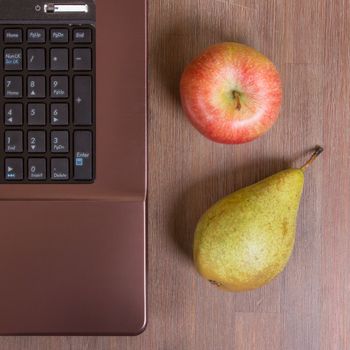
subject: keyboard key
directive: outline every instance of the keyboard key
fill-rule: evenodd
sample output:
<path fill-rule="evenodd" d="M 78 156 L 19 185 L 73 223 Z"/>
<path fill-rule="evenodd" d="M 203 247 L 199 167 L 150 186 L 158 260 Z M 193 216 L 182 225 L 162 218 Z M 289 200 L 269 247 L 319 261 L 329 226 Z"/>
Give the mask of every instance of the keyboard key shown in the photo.
<path fill-rule="evenodd" d="M 5 49 L 4 52 L 4 69 L 7 71 L 18 71 L 22 70 L 23 66 L 23 64 L 22 49 L 18 48 L 12 48 L 10 49 Z"/>
<path fill-rule="evenodd" d="M 92 39 L 92 34 L 91 29 L 75 29 L 73 32 L 73 41 L 76 43 L 91 43 Z"/>
<path fill-rule="evenodd" d="M 89 131 L 76 131 L 74 134 L 74 180 L 91 180 L 92 178 L 92 133 Z"/>
<path fill-rule="evenodd" d="M 27 41 L 30 43 L 45 43 L 46 40 L 45 35 L 45 29 L 28 29 L 27 34 Z"/>
<path fill-rule="evenodd" d="M 50 34 L 51 42 L 56 43 L 68 43 L 68 39 L 69 35 L 68 29 L 51 29 Z"/>
<path fill-rule="evenodd" d="M 22 43 L 22 30 L 20 29 L 6 29 L 4 32 L 4 39 L 5 43 Z"/>
<path fill-rule="evenodd" d="M 68 96 L 68 77 L 64 76 L 55 76 L 51 77 L 51 97 L 54 98 L 67 98 Z"/>
<path fill-rule="evenodd" d="M 68 125 L 69 121 L 69 108 L 68 104 L 58 103 L 60 104 L 51 104 L 51 111 L 50 116 L 52 125 Z"/>
<path fill-rule="evenodd" d="M 46 159 L 44 158 L 29 158 L 28 161 L 28 179 L 33 181 L 44 180 L 46 179 Z"/>
<path fill-rule="evenodd" d="M 23 91 L 22 82 L 22 77 L 20 76 L 9 76 L 5 77 L 5 97 L 8 98 L 22 98 L 22 89 Z"/>
<path fill-rule="evenodd" d="M 46 69 L 45 64 L 45 49 L 39 49 L 41 48 L 37 49 L 28 49 L 27 54 L 27 64 L 28 70 L 33 71 L 42 71 Z"/>
<path fill-rule="evenodd" d="M 73 54 L 73 66 L 74 70 L 79 70 L 86 71 L 91 70 L 92 66 L 91 57 L 91 49 L 85 48 L 77 48 L 79 49 L 74 49 Z"/>
<path fill-rule="evenodd" d="M 68 70 L 68 49 L 59 49 L 55 48 L 57 49 L 52 49 L 50 53 L 51 69 L 53 71 L 63 71 Z"/>
<path fill-rule="evenodd" d="M 92 86 L 91 77 L 87 76 L 76 76 L 74 79 L 74 121 L 75 125 L 92 125 Z"/>
<path fill-rule="evenodd" d="M 41 126 L 46 125 L 46 105 L 44 104 L 28 104 L 28 114 L 27 112 L 28 118 L 28 125 L 38 125 L 36 126 L 43 125 Z"/>
<path fill-rule="evenodd" d="M 8 180 L 12 181 L 17 180 L 22 180 L 23 178 L 23 159 L 17 158 L 7 158 L 5 161 L 5 179 Z"/>
<path fill-rule="evenodd" d="M 18 103 L 14 104 L 5 104 L 5 125 L 22 125 L 23 123 L 23 108 L 22 104 Z"/>
<path fill-rule="evenodd" d="M 69 135 L 68 131 L 55 131 L 51 132 L 51 152 L 56 153 L 67 153 L 69 150 Z"/>
<path fill-rule="evenodd" d="M 28 152 L 31 153 L 45 153 L 46 151 L 46 132 L 44 131 L 29 131 L 28 134 Z"/>
<path fill-rule="evenodd" d="M 69 160 L 66 158 L 54 158 L 52 159 L 51 160 L 51 179 L 59 181 L 60 180 L 68 180 L 69 178 Z"/>
<path fill-rule="evenodd" d="M 46 93 L 45 92 L 46 88 L 45 77 L 43 76 L 29 76 L 28 79 L 28 97 L 33 98 L 45 98 Z"/>
<path fill-rule="evenodd" d="M 6 131 L 5 134 L 5 152 L 10 153 L 19 153 L 23 152 L 23 135 L 22 131 L 16 131 Z"/>

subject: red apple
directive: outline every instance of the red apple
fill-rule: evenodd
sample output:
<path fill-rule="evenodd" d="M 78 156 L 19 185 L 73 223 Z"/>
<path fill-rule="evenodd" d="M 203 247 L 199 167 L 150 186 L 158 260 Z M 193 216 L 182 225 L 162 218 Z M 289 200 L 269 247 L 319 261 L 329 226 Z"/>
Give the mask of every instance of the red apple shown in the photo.
<path fill-rule="evenodd" d="M 181 99 L 184 110 L 192 124 L 204 135 L 215 142 L 230 144 L 238 144 L 252 141 L 266 132 L 277 120 L 281 105 L 282 93 L 280 76 L 273 63 L 266 57 L 254 49 L 239 43 L 228 42 L 215 45 L 209 48 L 191 63 L 187 67 L 182 76 L 180 86 Z"/>

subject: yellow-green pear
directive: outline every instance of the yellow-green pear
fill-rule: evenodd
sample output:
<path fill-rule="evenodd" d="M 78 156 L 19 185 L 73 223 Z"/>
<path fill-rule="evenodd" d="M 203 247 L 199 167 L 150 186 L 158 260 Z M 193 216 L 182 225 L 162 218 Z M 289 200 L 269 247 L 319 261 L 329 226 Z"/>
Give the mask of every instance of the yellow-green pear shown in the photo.
<path fill-rule="evenodd" d="M 255 184 L 237 191 L 223 198 L 206 211 L 199 221 L 195 232 L 194 247 L 194 261 L 200 274 L 214 284 L 223 289 L 231 291 L 243 291 L 255 289 L 266 284 L 279 274 L 285 267 L 293 250 L 298 210 L 304 183 L 304 171 L 324 149 L 318 146 L 309 161 L 299 169 L 288 169 L 275 174 Z"/>

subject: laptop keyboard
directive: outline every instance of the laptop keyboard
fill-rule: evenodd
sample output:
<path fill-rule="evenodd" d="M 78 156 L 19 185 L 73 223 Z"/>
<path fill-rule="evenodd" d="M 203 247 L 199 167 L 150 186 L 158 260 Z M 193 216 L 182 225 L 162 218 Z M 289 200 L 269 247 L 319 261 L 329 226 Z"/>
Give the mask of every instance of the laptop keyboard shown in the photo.
<path fill-rule="evenodd" d="M 0 136 L 2 140 L 0 159 L 0 183 L 92 183 L 95 177 L 95 152 L 95 59 L 94 26 L 39 25 L 7 26 L 0 26 L 1 35 L 0 40 L 2 50 L 0 54 L 2 62 L 0 73 L 3 87 L 0 99 L 0 107 L 3 112 L 2 125 Z"/>

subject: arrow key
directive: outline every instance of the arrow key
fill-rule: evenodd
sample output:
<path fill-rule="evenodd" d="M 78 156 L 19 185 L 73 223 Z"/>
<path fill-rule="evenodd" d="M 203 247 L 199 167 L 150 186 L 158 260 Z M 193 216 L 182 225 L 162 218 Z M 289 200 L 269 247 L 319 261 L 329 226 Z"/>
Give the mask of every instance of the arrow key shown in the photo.
<path fill-rule="evenodd" d="M 23 108 L 22 104 L 18 103 L 12 104 L 8 103 L 10 104 L 5 104 L 5 125 L 22 125 L 23 123 Z"/>
<path fill-rule="evenodd" d="M 54 103 L 56 104 L 51 104 L 50 117 L 52 126 L 53 125 L 61 126 L 64 125 L 68 125 L 69 121 L 69 108 L 68 104 L 62 103 Z"/>
<path fill-rule="evenodd" d="M 31 153 L 45 153 L 46 151 L 46 135 L 45 131 L 29 131 L 28 134 L 28 152 Z"/>
<path fill-rule="evenodd" d="M 29 76 L 28 79 L 28 86 L 27 90 L 29 99 L 30 98 L 45 98 L 46 92 L 45 94 L 46 87 L 45 80 L 45 76 Z"/>

